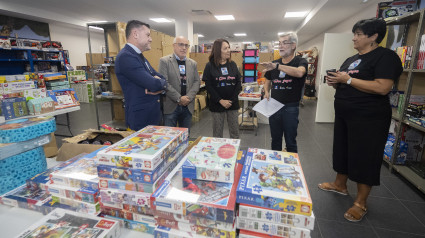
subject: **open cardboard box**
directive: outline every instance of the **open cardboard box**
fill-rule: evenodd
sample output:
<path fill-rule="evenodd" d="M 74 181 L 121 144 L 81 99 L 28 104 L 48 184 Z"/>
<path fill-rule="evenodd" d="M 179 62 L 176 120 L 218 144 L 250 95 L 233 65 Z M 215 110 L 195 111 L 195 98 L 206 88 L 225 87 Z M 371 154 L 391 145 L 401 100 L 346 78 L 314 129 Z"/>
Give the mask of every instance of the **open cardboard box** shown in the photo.
<path fill-rule="evenodd" d="M 89 129 L 83 133 L 79 135 L 69 138 L 62 139 L 65 142 L 59 150 L 56 160 L 59 161 L 65 161 L 79 154 L 84 153 L 89 153 L 99 149 L 107 146 L 103 145 L 83 144 L 77 144 L 80 142 L 88 139 L 92 139 L 96 138 L 103 141 L 111 141 L 113 144 L 134 133 L 134 131 L 105 131 Z"/>

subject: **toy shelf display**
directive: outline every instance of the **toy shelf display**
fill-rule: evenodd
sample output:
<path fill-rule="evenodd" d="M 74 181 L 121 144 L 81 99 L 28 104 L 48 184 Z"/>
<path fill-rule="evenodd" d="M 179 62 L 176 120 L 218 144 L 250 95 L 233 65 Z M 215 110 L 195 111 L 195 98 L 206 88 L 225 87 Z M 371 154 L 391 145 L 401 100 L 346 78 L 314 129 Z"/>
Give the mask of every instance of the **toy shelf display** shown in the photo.
<path fill-rule="evenodd" d="M 256 82 L 257 76 L 257 69 L 259 61 L 259 50 L 257 49 L 247 49 L 243 50 L 243 82 L 246 83 Z"/>

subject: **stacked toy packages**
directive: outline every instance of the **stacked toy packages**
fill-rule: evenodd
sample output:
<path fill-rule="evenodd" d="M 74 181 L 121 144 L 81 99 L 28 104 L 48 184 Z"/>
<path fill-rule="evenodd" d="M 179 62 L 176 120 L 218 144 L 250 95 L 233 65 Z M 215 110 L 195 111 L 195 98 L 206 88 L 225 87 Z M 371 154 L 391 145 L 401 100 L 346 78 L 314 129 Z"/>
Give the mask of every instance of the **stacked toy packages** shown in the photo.
<path fill-rule="evenodd" d="M 49 134 L 56 130 L 55 118 L 39 117 L 35 117 L 28 119 L 19 119 L 10 121 L 0 124 L 0 195 L 12 190 L 25 183 L 27 179 L 47 169 L 47 163 L 42 145 L 47 144 L 50 140 Z"/>
<path fill-rule="evenodd" d="M 18 236 L 19 238 L 34 237 L 75 237 L 98 238 L 118 238 L 121 234 L 121 230 L 117 221 L 93 216 L 83 216 L 80 214 L 58 208 L 54 210 L 39 221 L 28 228 Z"/>
<path fill-rule="evenodd" d="M 155 227 L 155 222 L 152 209 L 150 202 L 150 198 L 154 190 L 161 185 L 165 178 L 181 159 L 182 156 L 188 145 L 188 128 L 183 128 L 152 126 L 148 126 L 126 138 L 103 150 L 98 153 L 98 172 L 102 213 L 108 217 L 122 220 L 127 228 L 147 233 L 153 234 Z"/>
<path fill-rule="evenodd" d="M 242 164 L 237 162 L 242 156 L 242 152 L 239 152 L 240 140 L 207 137 L 203 137 L 189 152 L 165 180 L 163 184 L 155 191 L 151 198 L 151 206 L 154 212 L 156 222 L 158 226 L 155 231 L 155 237 L 236 237 L 236 229 L 234 226 L 236 201 L 235 202 L 236 191 L 236 187 L 242 168 Z"/>
<path fill-rule="evenodd" d="M 314 216 L 312 212 L 312 201 L 306 183 L 297 153 L 290 153 L 259 149 L 249 148 L 246 155 L 244 166 L 237 190 L 237 202 L 240 203 L 239 212 L 237 220 L 237 226 L 240 230 L 240 237 L 270 237 L 265 234 L 281 237 L 294 238 L 305 238 L 310 237 L 310 232 L 314 227 Z"/>

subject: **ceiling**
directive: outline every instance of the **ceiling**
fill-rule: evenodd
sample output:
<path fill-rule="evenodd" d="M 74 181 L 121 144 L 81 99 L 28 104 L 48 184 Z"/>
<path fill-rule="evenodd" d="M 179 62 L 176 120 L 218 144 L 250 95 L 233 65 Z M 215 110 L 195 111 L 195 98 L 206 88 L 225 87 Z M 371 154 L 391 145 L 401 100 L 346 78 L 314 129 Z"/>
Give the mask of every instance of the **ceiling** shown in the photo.
<path fill-rule="evenodd" d="M 298 33 L 300 45 L 331 28 L 348 18 L 368 8 L 376 8 L 379 0 L 370 0 L 364 4 L 362 0 L 234 0 L 216 0 L 212 1 L 200 0 L 92 0 L 74 0 L 70 1 L 58 0 L 20 0 L 8 1 L 0 0 L 0 13 L 8 15 L 51 23 L 56 22 L 78 26 L 85 26 L 86 22 L 103 21 L 113 22 L 118 21 L 126 22 L 130 20 L 135 19 L 151 24 L 151 28 L 175 36 L 175 23 L 156 23 L 148 19 L 155 17 L 162 17 L 181 22 L 193 21 L 193 32 L 203 34 L 205 38 L 199 38 L 200 43 L 213 41 L 218 38 L 226 38 L 231 42 L 251 41 L 252 42 L 277 40 L 277 32 L 294 31 Z M 286 11 L 309 11 L 308 17 L 300 18 L 283 18 Z M 236 21 L 217 21 L 213 15 L 228 15 L 233 14 Z M 194 14 L 191 10 L 204 10 L 213 14 L 202 15 Z M 248 36 L 238 37 L 234 36 L 233 33 L 246 33 Z"/>

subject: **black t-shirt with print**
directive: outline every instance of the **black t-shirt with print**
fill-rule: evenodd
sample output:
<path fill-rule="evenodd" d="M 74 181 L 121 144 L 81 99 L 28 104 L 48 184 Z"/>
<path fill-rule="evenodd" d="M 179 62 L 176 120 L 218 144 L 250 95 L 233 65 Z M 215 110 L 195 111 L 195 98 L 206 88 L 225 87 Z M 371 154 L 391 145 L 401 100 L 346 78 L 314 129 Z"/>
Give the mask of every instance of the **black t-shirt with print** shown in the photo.
<path fill-rule="evenodd" d="M 184 96 L 185 95 L 186 95 L 187 84 L 186 75 L 186 61 L 177 60 L 179 70 L 180 74 L 181 87 L 181 91 L 180 95 Z"/>
<path fill-rule="evenodd" d="M 265 78 L 272 81 L 271 92 L 271 97 L 276 100 L 284 104 L 287 103 L 292 103 L 299 102 L 301 98 L 302 89 L 304 86 L 307 73 L 302 77 L 300 78 L 294 77 L 276 69 L 266 72 Z M 275 60 L 274 63 L 278 63 L 284 65 L 299 68 L 297 67 L 304 66 L 307 72 L 308 66 L 307 60 L 299 56 L 295 56 L 289 63 L 285 64 L 282 63 L 282 59 Z"/>
<path fill-rule="evenodd" d="M 206 88 L 210 96 L 209 105 L 210 111 L 215 112 L 222 112 L 226 110 L 219 102 L 221 99 L 228 100 L 232 100 L 232 106 L 228 110 L 235 110 L 239 109 L 239 105 L 238 96 L 241 90 L 241 75 L 239 71 L 235 62 L 232 61 L 225 64 L 221 64 L 217 68 L 212 62 L 208 62 L 205 67 L 202 80 L 205 81 Z"/>
<path fill-rule="evenodd" d="M 395 52 L 389 49 L 381 47 L 379 47 L 372 51 L 362 55 L 357 54 L 347 59 L 340 68 L 340 70 L 348 73 L 353 78 L 370 81 L 380 78 L 385 79 L 391 79 L 397 81 L 403 70 L 400 58 Z M 380 95 L 363 92 L 349 85 L 340 83 L 337 87 L 335 95 L 335 99 L 348 99 L 352 102 L 366 102 L 374 100 L 389 100 L 387 95 Z"/>

